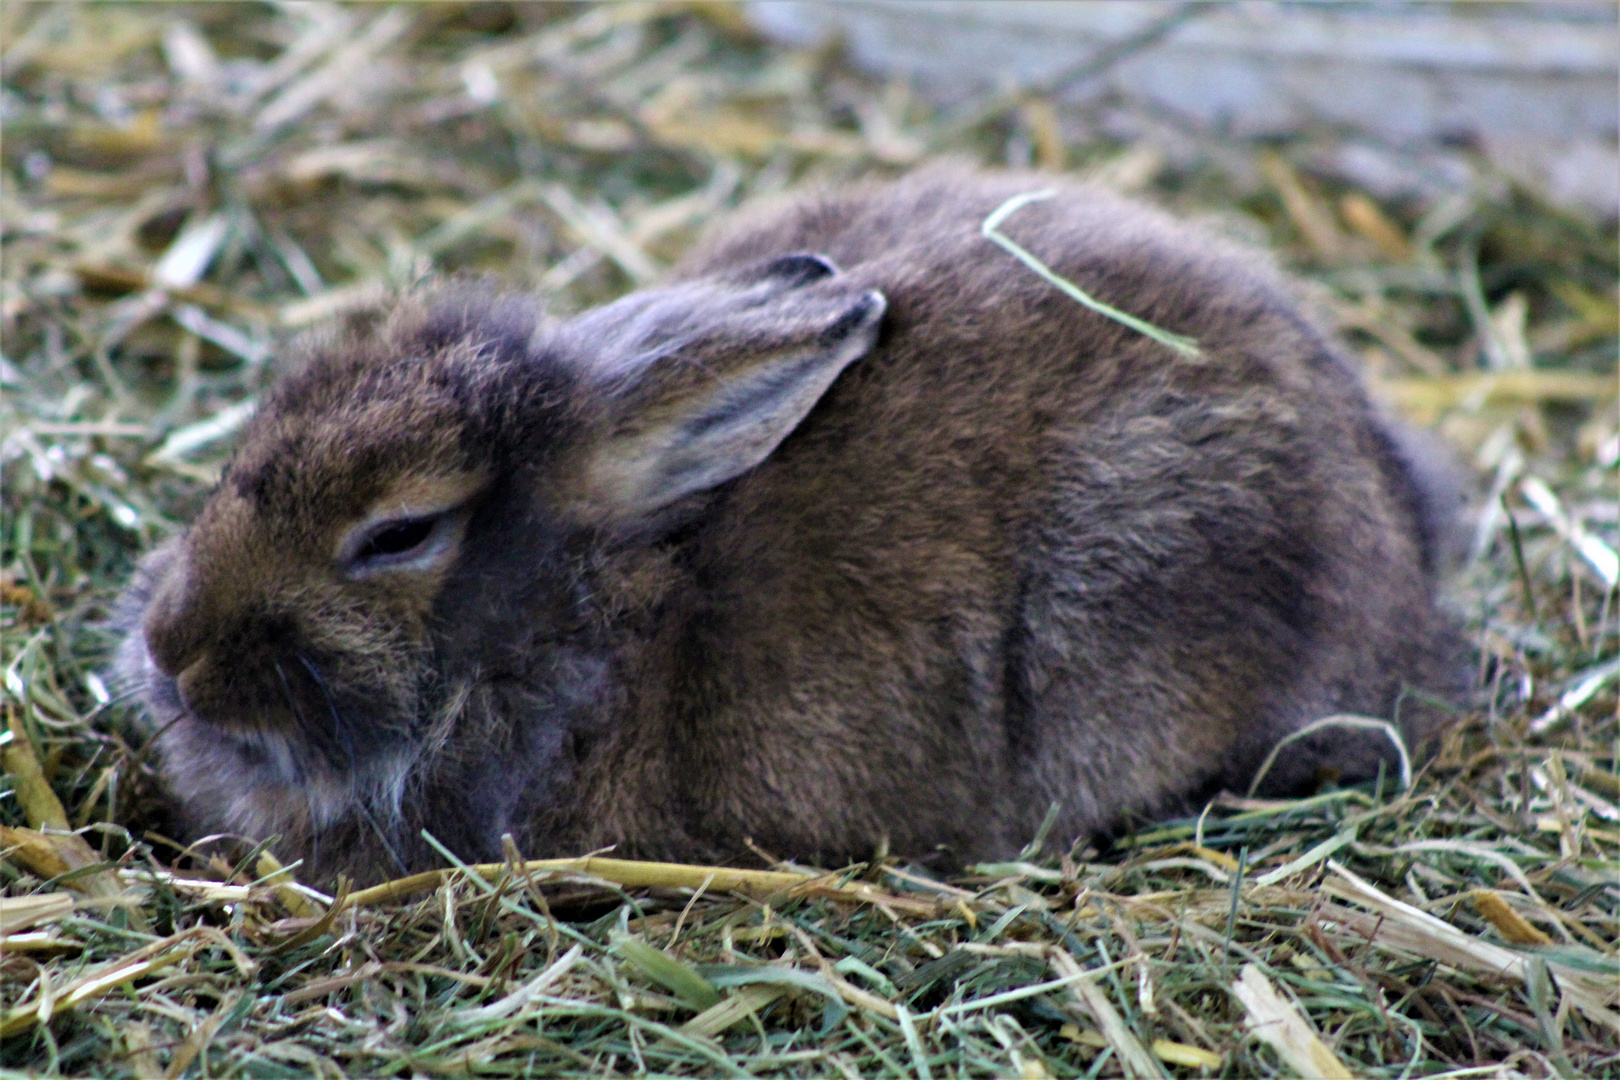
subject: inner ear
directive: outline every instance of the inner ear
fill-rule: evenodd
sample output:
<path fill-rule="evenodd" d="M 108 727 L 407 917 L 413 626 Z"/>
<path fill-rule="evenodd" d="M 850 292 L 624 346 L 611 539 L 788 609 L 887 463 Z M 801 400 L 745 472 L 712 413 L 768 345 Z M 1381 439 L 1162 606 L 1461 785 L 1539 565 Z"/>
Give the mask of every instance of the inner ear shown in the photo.
<path fill-rule="evenodd" d="M 830 262 L 816 255 L 789 255 L 752 269 L 751 280 L 787 278 L 793 286 L 761 301 L 739 297 L 734 304 L 716 297 L 712 322 L 644 365 L 636 388 L 620 399 L 625 410 L 591 453 L 585 469 L 586 500 L 605 514 L 620 519 L 649 513 L 680 498 L 722 484 L 761 464 L 804 419 L 847 365 L 867 353 L 877 340 L 886 303 L 882 293 L 829 287 L 838 274 Z"/>
<path fill-rule="evenodd" d="M 838 267 L 826 256 L 808 252 L 787 255 L 770 260 L 758 271 L 760 277 L 776 279 L 790 287 L 798 287 L 810 284 L 838 274 Z"/>

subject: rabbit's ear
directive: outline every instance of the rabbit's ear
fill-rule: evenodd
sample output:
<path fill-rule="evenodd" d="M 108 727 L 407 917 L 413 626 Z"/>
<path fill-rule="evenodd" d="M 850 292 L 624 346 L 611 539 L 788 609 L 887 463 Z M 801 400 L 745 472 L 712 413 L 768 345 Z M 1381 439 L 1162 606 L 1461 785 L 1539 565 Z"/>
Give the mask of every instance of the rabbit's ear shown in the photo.
<path fill-rule="evenodd" d="M 880 292 L 807 287 L 835 272 L 829 263 L 817 256 L 789 256 L 757 267 L 752 287 L 705 299 L 679 337 L 619 368 L 633 371 L 617 401 L 617 417 L 606 438 L 593 448 L 586 470 L 587 500 L 610 517 L 622 520 L 653 511 L 682 497 L 727 482 L 761 463 L 801 422 L 846 366 L 869 351 L 876 340 L 886 301 Z M 713 318 L 702 314 L 712 303 Z"/>

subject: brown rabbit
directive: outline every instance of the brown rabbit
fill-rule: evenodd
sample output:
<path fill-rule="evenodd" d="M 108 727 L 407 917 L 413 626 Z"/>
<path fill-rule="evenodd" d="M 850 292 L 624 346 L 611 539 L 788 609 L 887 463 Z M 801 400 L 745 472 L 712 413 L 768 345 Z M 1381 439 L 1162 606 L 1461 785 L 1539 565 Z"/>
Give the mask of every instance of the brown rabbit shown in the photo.
<path fill-rule="evenodd" d="M 1462 685 L 1459 638 L 1432 602 L 1445 516 L 1396 430 L 1369 404 L 1350 363 L 1305 321 L 1265 262 L 1104 191 L 1075 186 L 1018 211 L 1003 229 L 1097 298 L 1202 344 L 1190 359 L 1074 302 L 980 235 L 980 222 L 1006 199 L 1050 180 L 935 170 L 898 183 L 823 193 L 741 217 L 691 255 L 667 285 L 557 323 L 536 299 L 464 284 L 409 298 L 381 321 L 329 333 L 264 400 L 223 480 L 188 533 L 150 556 L 130 592 L 120 673 L 140 686 L 171 785 L 195 827 L 271 837 L 319 880 L 341 871 L 367 879 L 441 863 L 422 829 L 468 860 L 498 859 L 506 831 L 534 857 L 607 847 L 637 857 L 736 859 L 748 838 L 781 855 L 839 861 L 887 842 L 896 853 L 958 861 L 1013 853 L 1057 801 L 1061 836 L 1089 835 L 1248 780 L 1277 740 L 1327 713 L 1396 714 L 1417 739 Z M 1274 791 L 1309 783 L 1320 763 L 1359 779 L 1377 768 L 1378 750 L 1352 740 L 1317 739 L 1268 774 Z"/>

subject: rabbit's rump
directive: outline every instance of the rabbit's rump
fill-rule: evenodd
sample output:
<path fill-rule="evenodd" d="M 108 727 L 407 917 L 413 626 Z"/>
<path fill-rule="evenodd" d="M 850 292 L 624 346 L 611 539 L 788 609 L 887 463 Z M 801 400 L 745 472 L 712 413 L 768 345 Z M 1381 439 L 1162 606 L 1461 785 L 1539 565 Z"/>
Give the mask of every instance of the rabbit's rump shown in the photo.
<path fill-rule="evenodd" d="M 505 831 L 533 856 L 609 846 L 649 857 L 736 859 L 749 839 L 784 856 L 835 860 L 890 849 L 957 860 L 1011 853 L 1057 801 L 1062 835 L 1077 837 L 1182 806 L 1221 785 L 1243 787 L 1279 738 L 1336 712 L 1393 717 L 1419 742 L 1461 685 L 1460 644 L 1432 600 L 1447 509 L 1423 486 L 1395 428 L 1368 403 L 1352 365 L 1306 322 L 1266 263 L 1129 202 L 1081 187 L 1020 209 L 1002 227 L 1049 265 L 1104 301 L 1201 344 L 1189 359 L 1077 304 L 979 235 L 980 222 L 1008 197 L 1049 182 L 936 170 L 899 183 L 809 197 L 744 215 L 687 259 L 668 285 L 555 325 L 531 301 L 462 287 L 408 300 L 382 323 L 310 346 L 304 367 L 270 394 L 227 478 L 189 535 L 157 555 L 131 593 L 122 672 L 144 685 L 170 778 L 199 827 L 281 834 L 291 853 L 369 877 L 434 861 L 424 827 L 466 859 L 496 857 Z M 1378 768 L 1379 747 L 1321 735 L 1282 754 L 1265 782 L 1275 792 L 1309 785 L 1321 765 L 1357 779 Z"/>

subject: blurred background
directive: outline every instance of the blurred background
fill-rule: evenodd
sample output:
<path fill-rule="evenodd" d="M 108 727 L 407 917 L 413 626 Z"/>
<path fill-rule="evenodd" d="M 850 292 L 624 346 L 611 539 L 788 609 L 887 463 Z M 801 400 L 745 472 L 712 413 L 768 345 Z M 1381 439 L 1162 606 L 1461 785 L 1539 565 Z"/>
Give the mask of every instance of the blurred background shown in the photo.
<path fill-rule="evenodd" d="M 1244 156 L 1245 145 L 1274 139 L 1292 142 L 1310 171 L 1348 183 L 1386 200 L 1430 200 L 1471 185 L 1515 182 L 1558 205 L 1612 220 L 1620 206 L 1620 152 L 1616 146 L 1620 49 L 1615 5 L 1587 0 L 1534 0 L 1504 3 L 1367 0 L 1360 2 L 1169 3 L 1134 0 L 904 0 L 845 4 L 760 0 L 747 6 L 749 20 L 774 39 L 805 45 L 841 36 L 855 64 L 877 74 L 908 77 L 935 100 L 959 102 L 987 89 L 1048 99 L 1058 110 L 1058 131 L 1067 143 L 1128 142 L 1150 144 L 1183 169 L 1211 156 L 1246 186 L 1262 182 Z M 1040 160 L 1032 141 L 1010 154 Z"/>

